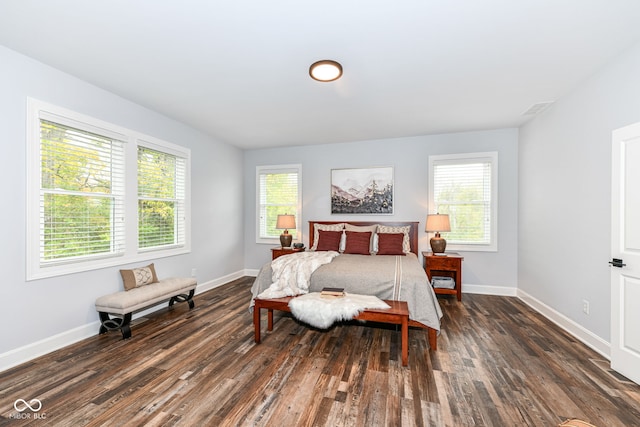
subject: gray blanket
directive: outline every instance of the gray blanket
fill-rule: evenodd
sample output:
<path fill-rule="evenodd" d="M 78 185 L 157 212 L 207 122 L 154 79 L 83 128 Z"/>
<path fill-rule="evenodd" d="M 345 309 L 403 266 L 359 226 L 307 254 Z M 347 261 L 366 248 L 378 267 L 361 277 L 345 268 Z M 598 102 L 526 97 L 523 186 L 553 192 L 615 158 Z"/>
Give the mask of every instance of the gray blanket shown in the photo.
<path fill-rule="evenodd" d="M 316 270 L 311 276 L 309 292 L 319 292 L 324 287 L 343 287 L 345 291 L 357 294 L 374 295 L 381 299 L 400 300 L 407 301 L 411 320 L 416 321 L 439 331 L 442 312 L 432 288 L 429 283 L 425 272 L 415 254 L 411 253 L 406 256 L 368 255 L 359 255 L 343 254 L 333 259 L 331 263 L 323 265 Z M 271 262 L 262 267 L 252 287 L 252 293 L 254 297 L 269 287 L 272 282 Z M 250 305 L 253 305 L 253 298 Z"/>

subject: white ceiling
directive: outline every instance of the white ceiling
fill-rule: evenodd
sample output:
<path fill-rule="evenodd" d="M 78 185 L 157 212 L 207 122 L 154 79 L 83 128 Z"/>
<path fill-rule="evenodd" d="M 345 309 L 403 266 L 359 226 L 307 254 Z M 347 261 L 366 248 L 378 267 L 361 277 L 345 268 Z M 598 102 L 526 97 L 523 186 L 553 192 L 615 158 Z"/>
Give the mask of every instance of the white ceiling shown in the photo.
<path fill-rule="evenodd" d="M 325 0 L 319 3 L 297 0 L 100 0 L 0 0 L 0 44 L 25 54 L 135 102 L 190 125 L 221 140 L 243 148 L 329 143 L 519 126 L 531 117 L 521 114 L 536 103 L 557 100 L 612 59 L 640 40 L 640 0 Z M 323 58 L 341 61 L 345 74 L 337 82 L 321 83 L 308 78 L 308 65 Z"/>

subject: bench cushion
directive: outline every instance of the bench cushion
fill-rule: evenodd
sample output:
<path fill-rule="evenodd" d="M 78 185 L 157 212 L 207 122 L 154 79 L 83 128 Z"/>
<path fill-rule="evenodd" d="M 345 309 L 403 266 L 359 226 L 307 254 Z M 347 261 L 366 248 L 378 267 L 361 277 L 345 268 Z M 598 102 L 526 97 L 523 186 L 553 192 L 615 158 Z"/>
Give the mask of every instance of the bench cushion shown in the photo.
<path fill-rule="evenodd" d="M 96 311 L 116 314 L 127 314 L 154 304 L 168 299 L 179 294 L 184 294 L 195 288 L 198 281 L 194 278 L 168 278 L 152 284 L 139 287 L 126 291 L 122 291 L 106 295 L 98 298 L 95 303 Z"/>

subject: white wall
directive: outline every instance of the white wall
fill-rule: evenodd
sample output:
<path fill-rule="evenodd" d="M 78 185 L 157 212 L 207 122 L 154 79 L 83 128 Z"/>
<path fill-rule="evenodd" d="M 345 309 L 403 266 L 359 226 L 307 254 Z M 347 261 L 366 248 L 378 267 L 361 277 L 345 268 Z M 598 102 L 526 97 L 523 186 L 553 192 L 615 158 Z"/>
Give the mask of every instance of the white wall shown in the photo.
<path fill-rule="evenodd" d="M 640 44 L 583 83 L 571 93 L 557 101 L 554 106 L 521 128 L 520 139 L 519 273 L 518 278 L 519 289 L 595 337 L 607 342 L 610 338 L 610 282 L 608 262 L 610 258 L 610 233 L 611 133 L 614 129 L 640 121 Z M 590 302 L 590 315 L 582 313 L 582 299 Z"/>
<path fill-rule="evenodd" d="M 264 263 L 270 260 L 270 248 L 274 245 L 256 244 L 255 167 L 259 165 L 302 163 L 303 179 L 303 225 L 304 241 L 308 245 L 308 220 L 341 220 L 420 221 L 420 250 L 429 250 L 428 238 L 423 230 L 428 209 L 428 156 L 435 154 L 493 151 L 499 152 L 499 251 L 494 253 L 464 252 L 463 281 L 469 290 L 475 285 L 480 285 L 484 288 L 495 286 L 494 293 L 510 292 L 516 287 L 517 275 L 517 229 L 518 129 L 504 129 L 499 130 L 356 142 L 350 143 L 255 150 L 245 152 L 245 263 L 248 269 L 257 269 Z M 393 216 L 330 215 L 330 169 L 337 168 L 366 167 L 371 166 L 393 166 L 395 179 L 394 212 Z"/>
<path fill-rule="evenodd" d="M 210 285 L 243 272 L 242 238 L 243 234 L 242 164 L 243 152 L 238 149 L 214 140 L 180 123 L 0 46 L 0 116 L 2 132 L 0 147 L 3 157 L 0 179 L 4 191 L 0 220 L 3 225 L 0 243 L 0 262 L 2 274 L 0 285 L 0 322 L 2 329 L 0 343 L 0 370 L 36 354 L 51 350 L 52 346 L 98 332 L 94 304 L 97 296 L 123 289 L 118 268 L 106 268 L 100 270 L 26 282 L 25 277 L 26 99 L 32 97 L 190 148 L 192 153 L 192 254 L 154 260 L 159 277 L 190 276 L 192 268 L 196 268 L 199 283 Z"/>

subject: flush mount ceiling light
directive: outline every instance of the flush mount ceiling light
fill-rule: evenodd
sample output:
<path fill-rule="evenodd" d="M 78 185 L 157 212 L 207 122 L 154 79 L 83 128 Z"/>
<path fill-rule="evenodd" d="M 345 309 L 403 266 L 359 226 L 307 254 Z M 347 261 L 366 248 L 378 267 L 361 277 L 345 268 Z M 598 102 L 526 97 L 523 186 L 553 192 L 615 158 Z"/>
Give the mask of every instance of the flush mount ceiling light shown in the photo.
<path fill-rule="evenodd" d="M 314 63 L 310 66 L 309 71 L 310 76 L 314 79 L 318 81 L 325 82 L 335 81 L 341 77 L 343 70 L 341 64 L 335 61 L 331 60 L 322 60 Z"/>

